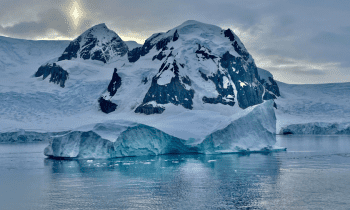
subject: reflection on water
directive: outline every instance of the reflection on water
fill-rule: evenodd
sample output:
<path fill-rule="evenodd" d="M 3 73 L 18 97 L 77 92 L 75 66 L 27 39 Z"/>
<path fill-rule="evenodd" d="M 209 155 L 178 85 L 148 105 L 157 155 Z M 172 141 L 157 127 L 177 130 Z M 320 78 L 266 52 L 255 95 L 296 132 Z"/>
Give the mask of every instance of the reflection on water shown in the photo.
<path fill-rule="evenodd" d="M 165 208 L 192 209 L 194 204 L 197 209 L 220 207 L 224 208 L 247 207 L 258 206 L 261 199 L 261 181 L 276 182 L 278 175 L 280 162 L 274 155 L 251 154 L 246 156 L 236 155 L 217 155 L 213 156 L 197 155 L 168 155 L 152 157 L 139 157 L 108 160 L 59 160 L 45 159 L 45 165 L 50 171 L 51 184 L 48 194 L 56 194 L 63 190 L 68 191 L 69 197 L 79 201 L 83 192 L 83 199 L 89 198 L 85 205 L 80 207 L 87 208 L 91 203 L 108 208 L 116 207 L 125 208 Z M 67 194 L 64 194 L 61 201 L 55 201 L 64 204 L 68 207 L 72 201 L 67 200 Z M 102 197 L 105 201 L 112 200 L 114 202 L 102 202 Z M 65 183 L 61 183 L 62 178 L 65 178 Z"/>
<path fill-rule="evenodd" d="M 133 157 L 108 160 L 56 160 L 44 158 L 42 151 L 46 144 L 32 144 L 0 145 L 0 209 L 180 209 L 325 209 L 340 209 L 349 205 L 347 184 L 350 180 L 350 136 L 309 136 L 305 137 L 291 136 L 278 136 L 278 146 L 288 147 L 288 152 L 242 155 L 237 154 L 215 155 L 168 155 L 149 157 Z"/>

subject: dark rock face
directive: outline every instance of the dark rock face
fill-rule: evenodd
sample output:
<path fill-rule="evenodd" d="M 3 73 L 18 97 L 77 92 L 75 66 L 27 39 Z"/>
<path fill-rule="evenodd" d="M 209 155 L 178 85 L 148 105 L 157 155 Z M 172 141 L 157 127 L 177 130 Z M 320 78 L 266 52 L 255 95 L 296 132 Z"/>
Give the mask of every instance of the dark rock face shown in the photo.
<path fill-rule="evenodd" d="M 117 91 L 120 87 L 122 83 L 122 80 L 120 76 L 118 75 L 117 70 L 115 67 L 113 74 L 112 79 L 109 84 L 107 90 L 109 93 L 109 94 L 111 97 L 115 95 Z M 117 104 L 114 103 L 109 100 L 104 99 L 106 98 L 100 97 L 98 101 L 100 106 L 101 111 L 105 113 L 109 113 L 115 111 L 117 107 Z"/>
<path fill-rule="evenodd" d="M 135 109 L 135 113 L 142 113 L 147 115 L 154 114 L 159 114 L 164 113 L 162 112 L 166 109 L 165 108 L 158 106 L 155 107 L 151 104 L 146 104 L 148 105 L 144 105 L 140 106 Z"/>
<path fill-rule="evenodd" d="M 122 79 L 121 81 L 121 77 L 117 74 L 117 70 L 115 67 L 114 72 L 112 78 L 112 79 L 109 84 L 107 89 L 110 94 L 110 96 L 114 96 L 118 89 L 121 85 Z"/>
<path fill-rule="evenodd" d="M 269 79 L 272 84 L 271 86 L 266 86 L 266 89 L 272 92 L 277 96 L 279 97 L 280 95 L 281 97 L 280 93 L 279 88 L 276 82 L 273 78 L 270 77 Z"/>
<path fill-rule="evenodd" d="M 235 37 L 234 33 L 229 29 L 225 30 L 224 29 L 224 34 L 226 38 L 227 36 L 232 43 L 232 45 L 237 53 L 241 56 L 242 56 L 244 60 L 248 60 L 249 56 L 250 56 L 248 52 L 239 45 L 241 44 L 243 45 L 240 41 L 238 37 Z"/>
<path fill-rule="evenodd" d="M 262 95 L 264 91 L 264 87 L 262 85 L 258 80 L 258 76 L 257 69 L 253 62 L 247 64 L 247 72 L 244 68 L 245 63 L 241 57 L 236 57 L 232 55 L 227 51 L 220 60 L 220 63 L 223 68 L 227 69 L 228 73 L 230 74 L 231 78 L 235 85 L 237 90 L 237 98 L 240 107 L 244 109 L 251 106 L 262 103 L 263 102 Z"/>
<path fill-rule="evenodd" d="M 158 54 L 156 55 L 151 59 L 153 60 L 157 59 L 161 61 L 164 57 L 166 57 L 165 53 L 162 51 Z"/>
<path fill-rule="evenodd" d="M 208 81 L 209 80 L 206 74 L 202 73 L 199 69 L 199 72 L 202 78 L 206 81 Z"/>
<path fill-rule="evenodd" d="M 263 100 L 265 100 L 276 99 L 277 97 L 273 94 L 272 94 L 268 91 L 266 91 L 263 96 Z"/>
<path fill-rule="evenodd" d="M 269 77 L 269 82 L 264 79 L 261 79 L 260 82 L 262 83 L 266 90 L 265 94 L 263 99 L 265 100 L 274 99 L 278 99 L 276 98 L 280 96 L 280 93 L 279 88 L 276 82 L 273 78 Z"/>
<path fill-rule="evenodd" d="M 258 69 L 260 83 L 264 86 L 265 90 L 263 97 L 264 100 L 277 99 L 280 95 L 279 87 L 278 86 L 276 82 L 273 78 L 273 75 L 269 72 L 263 69 Z"/>
<path fill-rule="evenodd" d="M 144 84 L 147 84 L 148 80 L 147 77 L 144 77 L 142 80 L 143 85 Z"/>
<path fill-rule="evenodd" d="M 72 41 L 69 45 L 65 50 L 62 55 L 58 58 L 58 61 L 65 60 L 71 60 L 73 58 L 77 58 L 77 54 L 80 48 L 80 42 L 82 38 L 81 36 L 76 39 L 77 40 Z"/>
<path fill-rule="evenodd" d="M 117 106 L 117 105 L 112 102 L 108 100 L 106 100 L 102 97 L 100 97 L 98 101 L 99 102 L 101 111 L 108 114 L 109 113 L 110 113 L 116 110 Z"/>
<path fill-rule="evenodd" d="M 135 63 L 133 62 L 135 62 L 140 58 L 141 54 L 146 54 L 143 51 L 143 47 L 139 47 L 135 48 L 132 50 L 128 52 L 128 58 L 129 62 Z"/>
<path fill-rule="evenodd" d="M 200 57 L 203 59 L 212 59 L 212 60 L 216 58 L 217 58 L 217 57 L 211 54 L 210 55 L 211 51 L 206 48 L 198 44 L 198 50 L 195 52 L 198 59 L 200 59 Z"/>
<path fill-rule="evenodd" d="M 157 78 L 152 79 L 152 84 L 143 101 L 143 103 L 147 103 L 151 101 L 155 101 L 159 104 L 163 104 L 172 103 L 176 105 L 180 105 L 179 104 L 188 109 L 192 109 L 193 102 L 192 101 L 194 95 L 194 91 L 192 90 L 186 90 L 182 83 L 180 80 L 179 76 L 174 76 L 176 77 L 172 78 L 170 83 L 165 85 L 161 85 L 157 84 Z"/>
<path fill-rule="evenodd" d="M 172 40 L 172 37 L 169 37 L 162 39 L 156 43 L 156 49 L 158 50 L 162 49 L 166 49 L 167 44 Z"/>
<path fill-rule="evenodd" d="M 140 57 L 145 55 L 149 53 L 149 51 L 153 48 L 154 44 L 151 43 L 153 39 L 154 39 L 160 36 L 163 33 L 159 33 L 154 35 L 149 39 L 147 39 L 142 47 L 135 48 L 131 51 L 128 52 L 128 58 L 129 62 L 136 62 Z"/>
<path fill-rule="evenodd" d="M 69 75 L 67 71 L 66 71 L 61 67 L 55 63 L 51 64 L 47 64 L 40 67 L 39 68 L 37 72 L 35 73 L 35 77 L 38 77 L 43 76 L 43 80 L 51 74 L 50 80 L 49 81 L 60 85 L 63 89 L 65 86 L 65 82 L 68 78 Z"/>
<path fill-rule="evenodd" d="M 173 40 L 174 42 L 178 40 L 179 36 L 179 35 L 177 31 L 177 29 L 174 33 Z"/>
<path fill-rule="evenodd" d="M 167 63 L 167 61 L 164 62 L 161 67 L 158 74 L 154 77 L 153 77 L 151 86 L 144 98 L 142 104 L 134 111 L 137 113 L 142 113 L 147 112 L 147 114 L 160 113 L 165 110 L 160 111 L 159 107 L 150 107 L 148 102 L 154 101 L 158 104 L 165 104 L 172 103 L 175 105 L 181 105 L 185 108 L 192 109 L 194 93 L 194 89 L 187 90 L 184 84 L 191 85 L 191 80 L 187 77 L 180 77 L 178 73 L 179 67 L 175 59 L 173 63 Z M 171 71 L 175 75 L 171 79 L 170 83 L 163 85 L 159 85 L 157 81 L 165 71 Z"/>

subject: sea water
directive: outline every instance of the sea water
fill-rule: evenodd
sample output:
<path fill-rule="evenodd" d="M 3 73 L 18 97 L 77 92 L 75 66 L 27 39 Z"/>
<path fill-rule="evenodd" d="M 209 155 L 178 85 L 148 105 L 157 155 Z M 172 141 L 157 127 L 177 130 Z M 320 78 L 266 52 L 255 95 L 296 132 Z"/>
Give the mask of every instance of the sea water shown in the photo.
<path fill-rule="evenodd" d="M 47 143 L 5 144 L 0 144 L 0 210 L 25 209 L 180 209 L 350 209 L 350 136 L 277 136 L 277 146 L 288 147 L 286 152 L 255 154 L 195 155 L 170 155 L 121 158 L 109 160 L 58 160 L 48 159 L 42 154 Z"/>

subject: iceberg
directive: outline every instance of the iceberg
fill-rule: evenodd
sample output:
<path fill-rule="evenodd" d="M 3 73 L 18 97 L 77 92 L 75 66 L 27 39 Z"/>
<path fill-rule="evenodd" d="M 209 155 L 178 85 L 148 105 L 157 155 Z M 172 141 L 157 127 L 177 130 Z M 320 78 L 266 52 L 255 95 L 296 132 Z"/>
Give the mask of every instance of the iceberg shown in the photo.
<path fill-rule="evenodd" d="M 224 128 L 216 131 L 207 136 L 199 146 L 201 152 L 207 154 L 240 152 L 247 151 L 257 151 L 272 147 L 276 142 L 276 118 L 273 106 L 273 101 L 271 100 L 259 105 L 255 106 L 252 110 L 245 115 L 231 122 Z"/>
<path fill-rule="evenodd" d="M 158 126 L 159 124 L 152 126 L 126 120 L 117 120 L 88 125 L 73 130 L 63 135 L 54 137 L 44 151 L 44 155 L 54 158 L 75 158 L 79 159 L 102 158 L 113 158 L 131 156 L 195 153 L 210 154 L 250 152 L 260 152 L 272 151 L 279 148 L 272 147 L 276 141 L 276 119 L 273 106 L 273 101 L 271 100 L 249 108 L 235 115 L 228 117 L 229 120 L 224 120 L 219 124 L 214 121 L 217 125 L 214 130 L 207 131 L 205 125 L 201 131 L 202 135 L 191 135 L 191 131 L 192 127 L 183 128 L 183 133 L 175 132 L 168 132 L 170 128 L 161 130 L 163 126 Z"/>

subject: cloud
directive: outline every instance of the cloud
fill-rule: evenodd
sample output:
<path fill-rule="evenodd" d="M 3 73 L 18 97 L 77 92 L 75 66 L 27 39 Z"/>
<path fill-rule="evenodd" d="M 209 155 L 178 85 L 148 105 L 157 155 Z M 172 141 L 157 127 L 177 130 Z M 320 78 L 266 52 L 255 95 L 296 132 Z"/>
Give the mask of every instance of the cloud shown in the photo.
<path fill-rule="evenodd" d="M 282 82 L 299 84 L 308 83 L 328 83 L 343 82 L 347 82 L 349 78 L 348 76 L 350 71 L 350 67 L 342 67 L 341 63 L 323 62 L 314 62 L 307 60 L 289 58 L 277 55 L 272 55 L 268 56 L 262 56 L 264 57 L 257 56 L 255 59 L 257 64 L 259 63 L 258 67 L 269 70 L 274 76 L 277 80 Z"/>
<path fill-rule="evenodd" d="M 31 39 L 40 39 L 42 38 L 56 36 L 66 38 L 74 38 L 90 27 L 96 20 L 92 21 L 89 17 L 91 17 L 87 12 L 84 16 L 79 18 L 79 24 L 77 25 L 75 20 L 72 16 L 72 2 L 76 5 L 79 0 L 74 1 L 51 1 L 43 2 L 37 9 L 33 10 L 32 6 L 39 6 L 38 4 L 43 1 L 30 0 L 26 1 L 17 0 L 17 4 L 24 6 L 22 7 L 11 7 L 12 13 L 17 14 L 23 13 L 23 16 L 19 15 L 12 16 L 13 17 L 10 22 L 3 22 L 9 18 L 10 16 L 9 11 L 3 11 L 4 8 L 0 9 L 0 12 L 4 12 L 4 13 L 0 14 L 0 33 L 11 37 Z M 14 4 L 14 2 L 4 1 L 8 6 Z M 31 15 L 26 14 L 26 11 L 31 11 Z M 80 9 L 78 14 L 83 12 Z M 4 16 L 4 14 L 8 14 L 9 16 Z M 59 4 L 56 2 L 62 2 Z"/>
<path fill-rule="evenodd" d="M 10 36 L 20 37 L 24 38 L 40 36 L 48 32 L 49 29 L 53 29 L 63 35 L 69 36 L 71 31 L 69 23 L 67 19 L 64 14 L 60 11 L 56 9 L 52 9 L 38 14 L 39 21 L 34 21 L 22 22 L 12 25 L 14 26 L 1 27 L 0 32 Z"/>
<path fill-rule="evenodd" d="M 350 33 L 341 33 L 343 34 L 328 32 L 320 32 L 315 36 L 311 38 L 311 42 L 315 43 L 313 44 L 318 44 L 332 46 L 337 46 L 338 48 L 339 44 L 341 46 L 347 45 L 348 46 L 350 45 L 350 41 L 349 36 L 350 38 Z"/>
<path fill-rule="evenodd" d="M 325 75 L 326 73 L 327 72 L 317 69 L 313 69 L 304 71 L 301 69 L 297 69 L 292 73 L 297 74 L 299 75 L 300 74 L 315 76 L 316 75 Z"/>

